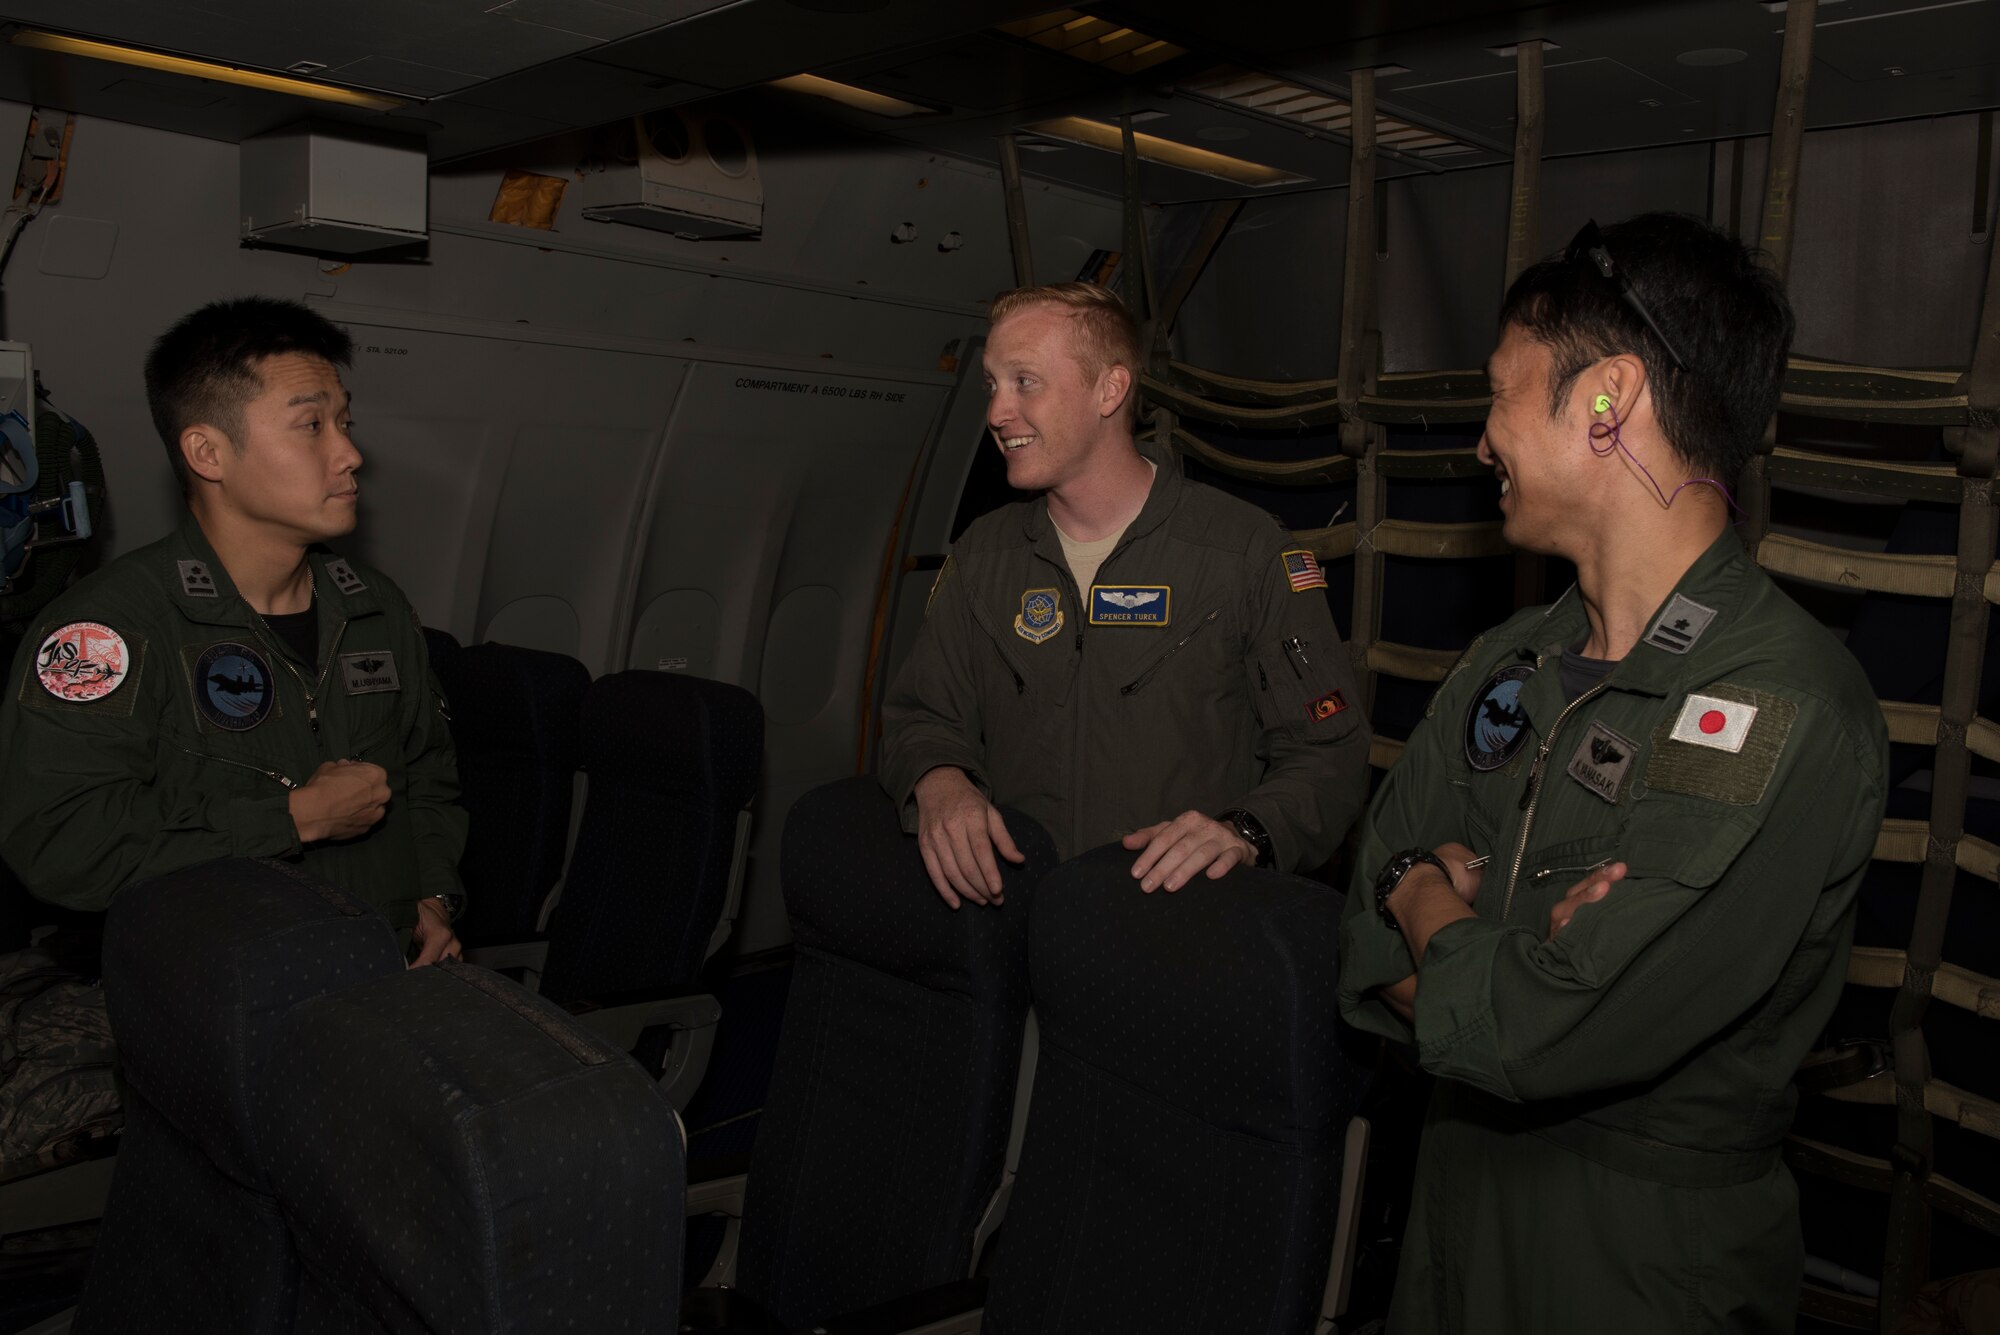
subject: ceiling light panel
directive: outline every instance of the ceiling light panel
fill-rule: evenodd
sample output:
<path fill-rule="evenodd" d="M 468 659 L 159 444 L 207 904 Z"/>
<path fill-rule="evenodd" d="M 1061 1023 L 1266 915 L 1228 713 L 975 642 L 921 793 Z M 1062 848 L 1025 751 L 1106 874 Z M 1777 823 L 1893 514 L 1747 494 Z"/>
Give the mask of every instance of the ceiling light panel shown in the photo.
<path fill-rule="evenodd" d="M 1186 49 L 1110 20 L 1100 19 L 1073 9 L 1064 9 L 999 26 L 999 31 L 1034 42 L 1049 49 L 1124 74 L 1133 74 L 1187 53 Z"/>
<path fill-rule="evenodd" d="M 1347 137 L 1352 127 L 1352 110 L 1347 100 L 1326 91 L 1306 88 L 1274 77 L 1226 66 L 1179 86 L 1177 91 L 1319 131 Z M 1479 151 L 1477 147 L 1454 139 L 1429 128 L 1415 125 L 1378 113 L 1375 123 L 1377 144 L 1381 147 L 1418 158 L 1435 159 Z"/>
<path fill-rule="evenodd" d="M 13 34 L 11 41 L 16 45 L 261 90 L 380 111 L 392 110 L 405 105 L 404 100 L 368 92 L 211 62 L 169 55 L 93 40 L 24 29 Z"/>
<path fill-rule="evenodd" d="M 771 81 L 770 86 L 786 90 L 824 98 L 876 115 L 897 118 L 935 114 L 935 109 L 914 102 L 811 74 L 799 74 Z"/>

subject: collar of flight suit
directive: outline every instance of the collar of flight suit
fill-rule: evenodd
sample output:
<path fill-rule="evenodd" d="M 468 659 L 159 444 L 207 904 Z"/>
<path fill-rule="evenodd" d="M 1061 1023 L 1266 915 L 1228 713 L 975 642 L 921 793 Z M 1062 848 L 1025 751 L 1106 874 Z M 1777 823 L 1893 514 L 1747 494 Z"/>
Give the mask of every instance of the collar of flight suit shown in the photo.
<path fill-rule="evenodd" d="M 179 614 L 197 624 L 240 629 L 255 629 L 261 620 L 236 588 L 191 510 L 184 512 L 171 542 L 165 546 L 160 578 Z M 345 591 L 326 567 L 340 559 L 322 550 L 309 550 L 307 558 L 313 569 L 313 587 L 323 655 L 332 645 L 335 630 L 347 621 L 382 610 L 375 590 L 364 583 L 352 592 Z M 214 585 L 214 596 L 191 592 L 180 563 L 188 561 L 199 563 Z"/>
<path fill-rule="evenodd" d="M 1664 698 L 1674 696 L 1708 679 L 1709 672 L 1697 670 L 1702 641 L 1712 642 L 1729 632 L 1744 598 L 1748 560 L 1735 529 L 1726 529 L 1683 574 L 1671 592 L 1649 616 L 1639 642 L 1603 679 L 1611 689 Z M 1539 662 L 1542 669 L 1521 689 L 1520 702 L 1543 736 L 1569 703 L 1561 687 L 1558 665 L 1562 654 L 1590 628 L 1580 597 L 1574 585 L 1542 614 L 1523 623 L 1517 630 L 1509 654 L 1494 666 Z M 1715 612 L 1686 653 L 1676 653 L 1648 642 L 1645 638 L 1677 595 Z"/>
<path fill-rule="evenodd" d="M 1143 537 L 1163 525 L 1177 507 L 1184 484 L 1179 467 L 1147 443 L 1134 442 L 1140 456 L 1155 465 L 1155 473 L 1145 504 L 1122 533 L 1118 548 Z M 1045 497 L 1026 507 L 1022 521 L 1024 534 L 1036 550 L 1066 571 L 1067 563 Z"/>

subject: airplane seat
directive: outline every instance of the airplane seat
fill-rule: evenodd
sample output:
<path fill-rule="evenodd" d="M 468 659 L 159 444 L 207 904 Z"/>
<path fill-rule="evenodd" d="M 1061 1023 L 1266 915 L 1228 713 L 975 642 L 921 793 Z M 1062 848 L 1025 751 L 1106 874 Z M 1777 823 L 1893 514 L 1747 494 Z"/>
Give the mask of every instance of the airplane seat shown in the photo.
<path fill-rule="evenodd" d="M 740 1290 L 791 1327 L 813 1324 L 922 1290 L 966 1280 L 974 1260 L 974 1236 L 1002 1178 L 1028 1004 L 1027 935 L 1035 884 L 1056 862 L 1053 843 L 1039 826 L 1013 812 L 1005 816 L 1027 863 L 1001 865 L 1006 894 L 1003 908 L 946 908 L 929 882 L 915 839 L 903 833 L 894 805 L 870 776 L 819 787 L 792 806 L 782 839 L 781 878 L 796 945 L 795 968 L 745 1194 L 737 1274 Z"/>
<path fill-rule="evenodd" d="M 720 1012 L 713 998 L 694 993 L 703 966 L 728 937 L 740 898 L 752 803 L 762 774 L 764 717 L 756 696 L 738 686 L 670 672 L 635 670 L 608 675 L 591 684 L 582 704 L 581 745 L 587 784 L 584 810 L 558 902 L 548 922 L 548 951 L 538 990 L 629 1052 L 649 1028 L 664 1027 L 674 1033 L 660 1073 L 677 1105 L 684 1107 L 703 1074 Z"/>
<path fill-rule="evenodd" d="M 468 949 L 535 939 L 545 899 L 560 879 L 570 831 L 575 777 L 581 761 L 580 730 L 583 701 L 591 682 L 587 668 L 568 655 L 487 642 L 433 657 L 448 704 L 469 831 L 459 870 L 468 895 L 467 910 L 453 928 Z"/>
<path fill-rule="evenodd" d="M 404 972 L 396 935 L 374 909 L 340 889 L 276 861 L 232 859 L 202 864 L 121 891 L 106 919 L 103 981 L 126 1084 L 127 1118 L 117 1168 L 74 1328 L 77 1332 L 282 1330 L 288 1327 L 298 1281 L 297 1262 L 264 1166 L 265 1141 L 251 1100 L 259 1082 L 268 1079 L 283 1013 L 300 1002 L 368 980 Z"/>
<path fill-rule="evenodd" d="M 676 1114 L 660 1087 L 622 1053 L 583 1029 L 561 1009 L 497 974 L 456 960 L 398 973 L 305 1001 L 276 1021 L 277 1055 L 256 1087 L 263 1137 L 260 1147 L 303 1269 L 296 1335 L 395 1330 L 673 1332 L 679 1328 L 685 1151 Z"/>
<path fill-rule="evenodd" d="M 1324 886 L 1288 875 L 1239 867 L 1218 881 L 1198 878 L 1175 894 L 1141 894 L 1129 876 L 1131 854 L 1113 844 L 1072 859 L 1038 885 L 1029 930 L 1029 965 L 1042 1044 L 1016 1187 L 1000 1241 L 982 1329 L 993 1335 L 1078 1335 L 1141 1330 L 1153 1335 L 1305 1335 L 1321 1318 L 1342 1199 L 1342 1145 L 1368 1077 L 1345 1056 L 1338 1033 L 1337 962 L 1340 898 Z"/>

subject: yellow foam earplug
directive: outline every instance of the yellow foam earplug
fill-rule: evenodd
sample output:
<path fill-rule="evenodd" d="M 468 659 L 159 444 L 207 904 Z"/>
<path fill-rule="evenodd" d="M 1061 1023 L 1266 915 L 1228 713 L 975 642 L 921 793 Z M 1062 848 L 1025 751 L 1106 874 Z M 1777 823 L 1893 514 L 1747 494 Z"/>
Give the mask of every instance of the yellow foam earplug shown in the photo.
<path fill-rule="evenodd" d="M 1603 413 L 1610 409 L 1611 402 L 1607 394 L 1599 394 L 1595 399 L 1593 404 L 1594 412 Z"/>

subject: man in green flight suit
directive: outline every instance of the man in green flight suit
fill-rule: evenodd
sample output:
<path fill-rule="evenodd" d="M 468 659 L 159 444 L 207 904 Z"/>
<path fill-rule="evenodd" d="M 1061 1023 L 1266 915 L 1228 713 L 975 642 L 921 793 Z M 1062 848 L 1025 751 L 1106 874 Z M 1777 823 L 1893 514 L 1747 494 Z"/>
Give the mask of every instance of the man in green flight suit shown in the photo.
<path fill-rule="evenodd" d="M 1216 878 L 1240 863 L 1307 871 L 1327 861 L 1365 799 L 1368 736 L 1316 559 L 1263 511 L 1182 477 L 1171 456 L 1142 452 L 1135 442 L 1140 334 L 1117 296 L 1094 284 L 1066 283 L 1011 291 L 996 301 L 985 355 L 989 428 L 1014 488 L 1042 495 L 995 510 L 965 531 L 934 586 L 924 631 L 885 702 L 882 781 L 916 836 L 936 890 L 948 904 L 998 902 L 1001 886 L 994 854 L 1020 861 L 995 805 L 1012 805 L 1045 826 L 1063 857 L 1121 838 L 1142 891 L 1177 890 L 1198 874 Z"/>
<path fill-rule="evenodd" d="M 1390 1322 L 1395 1333 L 1790 1331 L 1803 1264 L 1795 1187 L 1778 1154 L 1795 1103 L 1790 1080 L 1830 1015 L 1844 975 L 1858 884 L 1872 854 L 1885 802 L 1887 737 L 1875 694 L 1846 650 L 1758 570 L 1729 527 L 1727 492 L 1775 409 L 1794 321 L 1779 284 L 1741 245 L 1691 217 L 1654 214 L 1579 234 L 1566 253 L 1527 270 L 1508 293 L 1489 370 L 1494 400 L 1479 452 L 1499 476 L 1504 533 L 1515 546 L 1572 560 L 1578 582 L 1552 606 L 1527 610 L 1476 639 L 1442 685 L 1367 814 L 1341 942 L 1343 1013 L 1359 1027 L 1408 1043 L 1438 1081 L 1425 1131 Z"/>
<path fill-rule="evenodd" d="M 74 908 L 101 909 L 130 883 L 230 855 L 290 858 L 372 903 L 414 937 L 419 965 L 460 951 L 449 924 L 463 904 L 456 868 L 466 834 L 449 731 L 413 608 L 385 575 L 318 548 L 354 529 L 359 492 L 349 402 L 339 369 L 352 361 L 349 336 L 299 303 L 249 298 L 209 305 L 182 320 L 155 343 L 145 368 L 149 405 L 189 508 L 173 534 L 113 562 L 53 602 L 24 643 L 0 706 L 0 749 L 11 771 L 0 797 L 0 854 L 38 897 Z"/>

